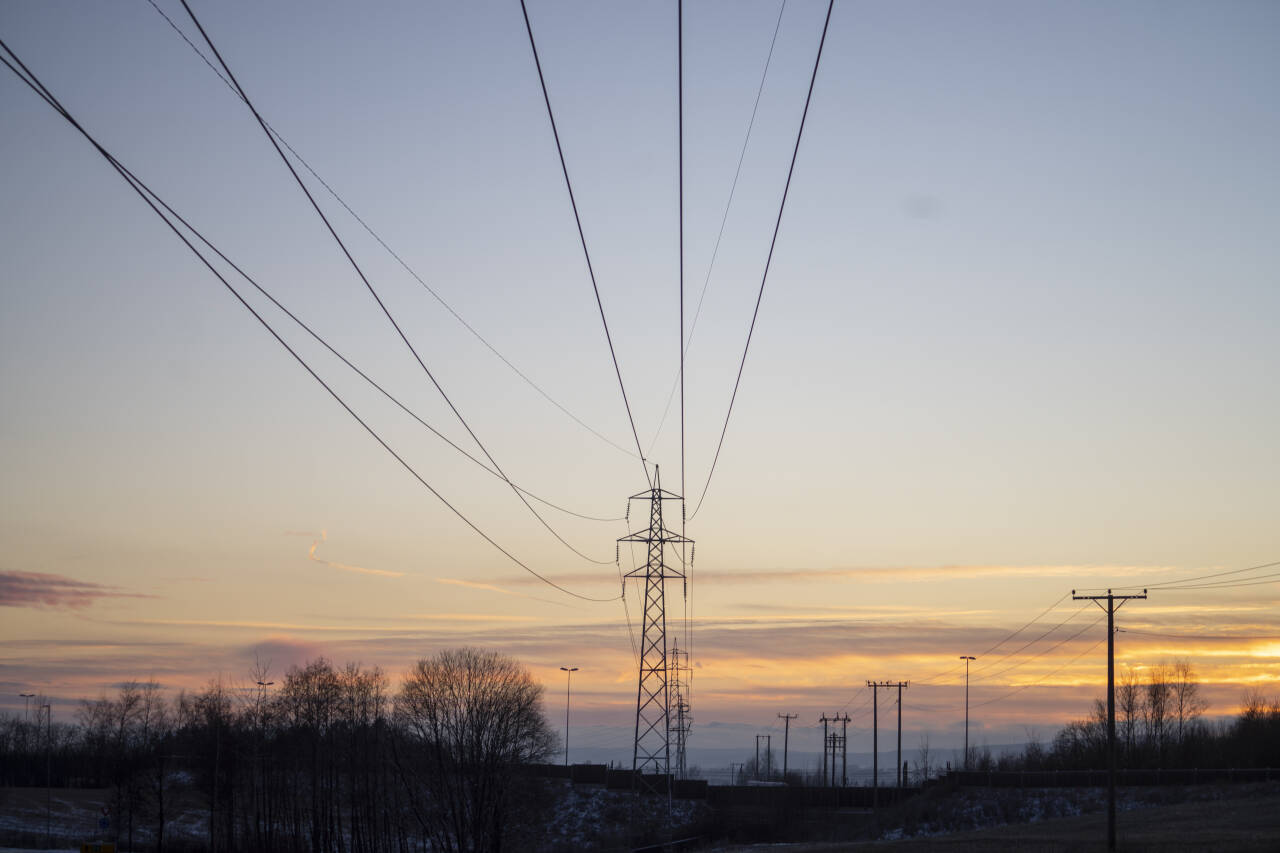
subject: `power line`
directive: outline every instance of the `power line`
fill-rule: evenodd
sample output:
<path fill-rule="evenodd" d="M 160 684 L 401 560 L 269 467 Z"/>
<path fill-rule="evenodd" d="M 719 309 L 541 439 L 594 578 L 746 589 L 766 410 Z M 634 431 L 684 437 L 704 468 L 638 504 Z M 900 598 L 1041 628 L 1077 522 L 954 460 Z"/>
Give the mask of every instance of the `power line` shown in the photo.
<path fill-rule="evenodd" d="M 1043 685 L 1048 679 L 1075 663 L 1082 658 L 1093 651 L 1107 639 L 1103 638 L 1066 663 L 1042 677 L 1040 680 L 1024 685 L 1002 695 L 970 706 L 972 708 L 982 707 L 1000 701 L 1031 687 Z"/>
<path fill-rule="evenodd" d="M 433 288 L 386 242 L 273 126 L 264 121 L 267 129 L 306 170 L 399 265 L 412 277 L 451 315 L 498 359 L 541 396 L 584 429 L 605 443 L 625 454 L 635 457 L 633 452 L 615 442 L 588 424 L 557 400 L 513 363 L 463 317 Z M 231 91 L 237 98 L 244 99 L 232 83 L 188 37 L 184 31 L 166 14 L 154 0 L 146 0 L 191 49 Z"/>
<path fill-rule="evenodd" d="M 849 712 L 851 715 L 856 714 L 868 707 L 871 701 L 871 697 L 864 692 L 862 692 L 864 699 L 863 703 Z M 844 712 L 847 707 L 856 699 L 859 694 L 855 693 L 838 711 L 837 713 Z"/>
<path fill-rule="evenodd" d="M 1067 643 L 1077 638 L 1086 631 L 1098 624 L 1105 617 L 1100 617 L 1092 622 L 1087 624 L 1074 634 L 1059 641 L 1053 645 L 1017 663 L 998 672 L 974 679 L 979 682 L 990 680 L 1025 665 L 1033 660 L 1037 659 Z"/>
<path fill-rule="evenodd" d="M 197 18 L 186 0 L 180 0 L 195 26 L 260 126 L 271 144 L 343 253 L 392 326 L 438 392 L 491 464 L 508 484 L 517 497 L 543 526 L 568 549 L 584 560 L 601 565 L 607 565 L 609 560 L 597 560 L 585 554 L 570 543 L 537 512 L 510 480 L 484 444 L 479 438 L 427 366 L 381 298 L 369 279 L 348 249 L 274 137 L 262 117 Z"/>
<path fill-rule="evenodd" d="M 80 133 L 107 161 L 152 210 L 224 286 L 289 353 L 374 439 L 422 485 L 477 534 L 514 563 L 546 584 L 578 599 L 597 602 L 610 601 L 614 598 L 598 598 L 581 595 L 558 584 L 538 572 L 515 556 L 486 533 L 433 487 L 364 420 L 343 399 L 280 335 L 209 260 L 165 214 L 157 204 L 163 204 L 158 195 L 107 151 L 62 105 L 1 38 L 0 46 L 17 64 L 21 71 L 1 55 L 0 61 Z M 197 235 L 196 230 L 184 222 L 184 226 Z M 201 234 L 201 242 L 209 243 Z"/>
<path fill-rule="evenodd" d="M 703 490 L 691 518 L 696 516 L 705 498 L 718 461 L 740 384 L 742 374 L 758 317 L 759 310 L 781 223 L 808 112 L 825 41 L 835 0 L 830 0 L 810 82 L 782 197 L 748 333 L 725 420 Z"/>
<path fill-rule="evenodd" d="M 1275 561 L 1249 567 L 1191 577 L 1150 583 L 1143 585 L 1117 586 L 1112 589 L 1163 588 L 1240 574 L 1253 571 L 1280 566 L 1280 561 Z M 1251 580 L 1250 578 L 1241 578 L 1241 582 Z M 1086 588 L 1092 590 L 1102 589 L 1102 587 Z M 1261 577 L 1273 577 L 1276 575 L 1267 575 Z"/>
<path fill-rule="evenodd" d="M 1088 605 L 1083 605 L 1061 622 L 1055 625 L 1037 637 L 1025 643 L 1017 649 L 997 656 L 982 665 L 973 667 L 972 673 L 979 673 L 996 665 L 1001 661 L 1020 653 L 1041 640 L 1046 638 L 1075 619 L 1080 613 L 1087 609 Z"/>
<path fill-rule="evenodd" d="M 715 243 L 695 312 L 690 323 L 688 335 L 684 339 L 682 347 L 682 358 L 686 357 L 692 341 L 715 264 L 740 175 L 753 128 L 784 11 L 786 7 L 786 0 L 782 1 L 751 115 Z M 649 448 L 651 455 L 661 433 L 681 379 L 677 376 L 673 381 L 659 424 Z"/>
<path fill-rule="evenodd" d="M 1157 588 L 1186 583 L 1195 582 L 1253 571 L 1280 566 L 1280 561 L 1274 561 L 1241 569 L 1221 572 L 1199 576 L 1149 584 L 1147 588 Z"/>
<path fill-rule="evenodd" d="M 1070 592 L 1054 602 L 1029 621 L 975 657 L 981 659 L 1020 634 L 1055 609 L 1070 596 Z M 965 664 L 961 663 L 924 679 L 919 679 L 914 682 L 920 685 L 936 683 L 937 679 L 944 677 L 963 668 Z"/>
<path fill-rule="evenodd" d="M 520 1 L 526 28 L 558 154 L 594 294 L 629 421 L 647 483 L 652 487 L 653 482 L 649 472 L 622 377 L 618 360 L 613 344 L 596 278 L 590 257 L 581 220 L 568 171 L 545 80 L 538 55 L 525 0 Z"/>
<path fill-rule="evenodd" d="M 1261 575 L 1250 578 L 1231 581 L 1212 582 L 1196 584 L 1187 584 L 1175 586 L 1154 587 L 1163 591 L 1175 591 L 1209 589 L 1228 589 L 1264 585 L 1277 582 L 1276 578 L 1280 578 L 1280 572 L 1265 575 Z"/>
<path fill-rule="evenodd" d="M 1172 634 L 1149 632 L 1123 628 L 1116 628 L 1117 631 L 1143 636 L 1174 639 L 1223 641 L 1235 640 L 1256 641 L 1280 641 L 1280 636 L 1272 635 L 1219 635 L 1197 634 Z"/>
<path fill-rule="evenodd" d="M 684 210 L 683 81 L 683 0 L 677 0 L 678 161 L 679 257 L 679 364 L 680 410 L 681 538 L 687 538 L 686 487 L 685 402 L 685 309 L 684 287 L 685 283 Z M 685 545 L 681 544 L 681 566 L 684 577 L 683 591 L 685 648 L 688 655 L 692 654 L 690 611 L 691 605 L 689 591 L 691 580 L 691 567 L 686 557 Z M 689 671 L 691 681 L 692 666 Z"/>
<path fill-rule="evenodd" d="M 490 468 L 427 422 L 335 348 L 309 325 L 284 305 L 217 247 L 204 238 L 202 234 L 160 198 L 155 198 L 160 204 L 248 283 L 333 355 L 391 402 L 457 452 L 494 477 L 505 479 L 502 474 Z M 622 517 L 600 517 L 578 512 L 552 502 L 517 484 L 507 481 L 512 486 L 534 500 L 558 511 L 584 520 L 606 522 L 622 521 Z M 217 68 L 213 66 L 167 15 L 151 0 L 147 0 L 155 9 L 227 85 L 232 86 Z M 281 142 L 310 170 L 305 161 L 281 137 Z M 324 183 L 316 174 L 317 179 Z"/>

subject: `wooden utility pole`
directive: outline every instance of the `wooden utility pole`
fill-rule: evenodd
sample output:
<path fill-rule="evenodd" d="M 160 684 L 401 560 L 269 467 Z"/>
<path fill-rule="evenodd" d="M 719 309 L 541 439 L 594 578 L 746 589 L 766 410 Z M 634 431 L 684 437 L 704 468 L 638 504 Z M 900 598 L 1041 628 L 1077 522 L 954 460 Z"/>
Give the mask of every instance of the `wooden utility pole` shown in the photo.
<path fill-rule="evenodd" d="M 1108 753 L 1108 851 L 1116 851 L 1116 747 L 1115 724 L 1114 679 L 1114 612 L 1129 599 L 1147 599 L 1146 588 L 1141 595 L 1114 595 L 1109 588 L 1105 595 L 1078 595 L 1072 590 L 1073 600 L 1091 600 L 1107 613 L 1107 675 Z"/>
<path fill-rule="evenodd" d="M 904 783 L 902 772 L 903 763 L 902 760 L 902 745 L 901 741 L 902 733 L 902 689 L 910 684 L 908 682 L 897 682 L 898 692 L 897 727 L 897 763 L 898 783 L 897 787 L 901 789 Z"/>
<path fill-rule="evenodd" d="M 798 714 L 777 714 L 778 717 L 784 719 L 784 758 L 783 775 L 782 782 L 786 782 L 788 766 L 789 726 L 790 720 L 798 717 Z"/>
<path fill-rule="evenodd" d="M 822 784 L 825 788 L 829 783 L 827 757 L 829 752 L 828 729 L 828 724 L 833 718 L 826 717 L 825 712 L 819 721 L 823 724 L 823 771 Z"/>
<path fill-rule="evenodd" d="M 847 776 L 847 727 L 851 718 L 846 714 L 842 717 L 838 715 L 835 720 L 842 723 L 841 744 L 842 770 L 842 782 L 841 787 L 847 787 L 848 783 Z M 834 753 L 833 755 L 833 777 L 834 775 Z"/>

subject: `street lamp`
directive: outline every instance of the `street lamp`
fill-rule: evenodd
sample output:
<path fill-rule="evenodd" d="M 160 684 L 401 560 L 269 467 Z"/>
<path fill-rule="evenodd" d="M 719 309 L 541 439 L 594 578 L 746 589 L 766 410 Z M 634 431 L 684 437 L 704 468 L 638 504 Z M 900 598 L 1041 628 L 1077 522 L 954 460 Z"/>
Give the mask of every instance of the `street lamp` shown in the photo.
<path fill-rule="evenodd" d="M 565 735 L 565 766 L 568 767 L 569 735 L 569 720 L 570 692 L 571 678 L 572 672 L 578 671 L 579 667 L 567 667 L 561 666 L 559 669 L 566 672 L 566 712 Z"/>
<path fill-rule="evenodd" d="M 960 659 L 965 661 L 965 725 L 964 748 L 964 769 L 968 771 L 969 767 L 968 733 L 969 725 L 969 670 L 970 662 L 977 659 L 973 656 L 960 656 Z"/>
<path fill-rule="evenodd" d="M 258 718 L 258 722 L 260 729 L 262 724 L 262 706 L 265 696 L 266 688 L 270 686 L 274 685 L 274 681 L 265 681 L 257 680 L 256 683 L 259 688 L 257 707 L 256 711 Z"/>
<path fill-rule="evenodd" d="M 20 697 L 24 698 L 24 720 L 29 721 L 29 700 L 37 694 L 31 693 L 21 693 Z"/>
<path fill-rule="evenodd" d="M 45 704 L 40 707 L 45 711 L 46 721 L 46 846 L 51 848 L 51 761 L 50 757 L 51 741 L 51 704 Z"/>

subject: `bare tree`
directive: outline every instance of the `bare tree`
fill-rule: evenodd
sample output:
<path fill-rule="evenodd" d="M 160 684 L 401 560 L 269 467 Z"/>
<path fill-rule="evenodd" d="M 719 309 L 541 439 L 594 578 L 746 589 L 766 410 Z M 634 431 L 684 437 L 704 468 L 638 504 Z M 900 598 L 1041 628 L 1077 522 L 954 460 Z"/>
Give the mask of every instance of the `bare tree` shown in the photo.
<path fill-rule="evenodd" d="M 1134 759 L 1138 721 L 1143 707 L 1143 690 L 1138 675 L 1131 666 L 1126 666 L 1116 686 L 1115 696 L 1116 708 L 1119 713 L 1119 732 L 1124 744 L 1126 765 L 1132 766 L 1136 763 Z"/>
<path fill-rule="evenodd" d="M 174 720 L 160 686 L 153 678 L 141 686 L 135 733 L 135 748 L 140 768 L 140 799 L 152 806 L 152 813 L 155 818 L 155 846 L 157 851 L 163 851 L 165 842 L 166 810 L 165 794 L 166 790 L 167 753 Z M 130 849 L 132 849 L 132 830 L 130 830 Z"/>
<path fill-rule="evenodd" d="M 1150 667 L 1145 691 L 1144 720 L 1146 738 L 1153 751 L 1157 766 L 1161 766 L 1164 761 L 1167 742 L 1172 696 L 1169 667 L 1164 663 Z"/>
<path fill-rule="evenodd" d="M 1176 738 L 1180 748 L 1184 745 L 1188 727 L 1201 716 L 1208 706 L 1208 702 L 1200 694 L 1200 688 L 1194 668 L 1187 658 L 1179 658 L 1174 661 L 1171 670 L 1171 679 L 1173 714 L 1176 724 Z"/>
<path fill-rule="evenodd" d="M 919 785 L 927 782 L 932 776 L 934 769 L 931 763 L 931 751 L 929 735 L 926 733 L 921 735 L 917 751 L 916 768 L 916 774 Z"/>
<path fill-rule="evenodd" d="M 542 689 L 521 664 L 500 654 L 468 648 L 443 651 L 430 660 L 419 660 L 404 682 L 395 700 L 395 714 L 405 740 L 397 760 L 410 786 L 411 804 L 418 821 L 436 849 L 458 853 L 495 853 L 502 847 L 506 819 L 515 782 L 511 773 L 516 766 L 545 759 L 554 748 L 555 736 L 541 713 Z"/>

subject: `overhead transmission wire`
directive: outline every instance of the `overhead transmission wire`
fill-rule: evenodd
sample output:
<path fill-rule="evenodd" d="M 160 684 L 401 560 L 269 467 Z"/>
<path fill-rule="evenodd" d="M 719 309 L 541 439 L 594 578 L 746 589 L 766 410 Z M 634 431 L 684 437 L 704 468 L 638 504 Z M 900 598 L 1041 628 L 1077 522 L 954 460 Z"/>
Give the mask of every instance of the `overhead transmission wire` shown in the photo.
<path fill-rule="evenodd" d="M 711 257 L 695 311 L 689 325 L 689 331 L 683 342 L 682 349 L 682 358 L 686 356 L 691 345 L 717 258 L 720 246 L 725 229 L 754 125 L 786 4 L 786 0 L 783 0 L 775 27 L 745 136 L 728 196 Z M 661 433 L 679 385 L 680 378 L 676 377 L 673 381 L 658 427 L 650 444 L 649 452 L 651 455 Z"/>
<path fill-rule="evenodd" d="M 570 543 L 538 513 L 506 474 L 463 416 L 421 357 L 335 229 L 307 186 L 272 134 L 263 118 L 231 70 L 186 0 L 180 0 L 195 26 L 281 159 L 334 240 L 405 345 L 437 391 L 494 468 L 532 515 L 563 545 L 582 559 L 600 565 L 608 565 L 610 561 L 596 559 L 585 554 Z"/>
<path fill-rule="evenodd" d="M 329 394 L 339 405 L 424 487 L 479 536 L 518 566 L 544 583 L 572 597 L 587 601 L 602 602 L 615 600 L 582 595 L 564 587 L 536 571 L 497 542 L 439 492 L 382 438 L 302 357 L 245 298 L 163 211 L 173 211 L 155 192 L 117 159 L 86 130 L 0 37 L 0 47 L 14 62 L 0 55 L 0 61 L 86 139 L 179 239 L 267 331 Z M 207 245 L 212 245 L 199 231 L 173 212 L 175 218 Z"/>
<path fill-rule="evenodd" d="M 527 9 L 526 0 L 520 0 L 529 41 L 557 151 L 594 294 L 628 419 L 647 483 L 652 489 L 653 483 L 638 434 L 607 320 L 599 288 L 590 256 L 580 215 L 573 190 L 549 95 Z"/>
<path fill-rule="evenodd" d="M 1098 625 L 1106 616 L 1099 616 L 1091 622 L 1085 625 L 1081 629 L 1046 648 L 1010 666 L 993 673 L 988 673 L 972 680 L 979 682 L 989 681 L 1027 664 L 1074 640 L 1090 629 Z"/>
<path fill-rule="evenodd" d="M 397 252 L 348 203 L 285 138 L 273 125 L 266 123 L 267 129 L 303 167 L 391 257 L 476 339 L 531 388 L 581 427 L 605 443 L 625 454 L 635 457 L 635 453 L 612 440 L 588 424 L 556 399 L 512 362 L 475 328 Z M 152 7 L 237 98 L 244 98 L 228 78 L 218 69 L 154 0 L 146 0 Z"/>
<path fill-rule="evenodd" d="M 975 657 L 979 660 L 1011 640 L 1054 610 L 1065 600 L 1069 598 L 1072 593 L 1068 592 L 1054 602 L 1029 621 L 988 648 Z M 921 684 L 936 683 L 937 680 L 964 668 L 964 663 L 960 663 L 940 672 L 922 679 L 917 679 L 914 683 Z"/>
<path fill-rule="evenodd" d="M 864 701 L 857 707 L 848 711 L 851 717 L 866 710 L 869 706 L 871 701 L 871 694 L 864 694 Z M 856 699 L 858 694 L 856 694 L 848 700 L 838 709 L 837 714 L 844 712 L 852 702 Z M 867 688 L 863 688 L 860 692 L 864 692 Z"/>
<path fill-rule="evenodd" d="M 1172 634 L 1151 632 L 1125 628 L 1117 628 L 1117 632 L 1128 633 L 1143 636 L 1173 639 L 1202 640 L 1217 641 L 1239 640 L 1254 641 L 1275 641 L 1280 640 L 1280 636 L 1276 635 L 1220 635 L 1198 634 Z"/>
<path fill-rule="evenodd" d="M 1002 695 L 969 705 L 970 710 L 1001 701 L 1032 687 L 1041 686 L 1051 677 L 1074 664 L 1082 658 L 1091 653 L 1107 640 L 1105 636 L 1069 661 L 1056 669 L 1045 675 L 1035 682 L 1020 686 Z"/>
<path fill-rule="evenodd" d="M 973 680 L 979 682 L 990 680 L 1027 664 L 1074 640 L 1090 629 L 1101 623 L 1106 616 L 1099 616 L 1076 632 L 1041 651 L 1015 664 L 997 672 Z M 1067 663 L 1045 675 L 1038 681 L 1023 685 L 1012 692 L 1015 693 L 1028 687 L 1035 686 L 1074 663 L 1106 639 L 1105 637 Z M 927 708 L 919 706 L 905 706 L 921 710 L 935 711 L 956 709 L 962 706 L 958 703 L 953 704 L 933 706 Z M 970 704 L 970 708 L 988 704 L 997 700 L 987 700 L 978 705 Z"/>
<path fill-rule="evenodd" d="M 758 317 L 767 278 L 777 241 L 807 116 L 834 5 L 834 0 L 830 0 L 818 48 L 784 189 L 752 317 L 724 423 L 703 490 L 691 518 L 696 517 L 704 501 L 716 468 L 740 385 L 744 367 Z"/>
<path fill-rule="evenodd" d="M 492 476 L 503 480 L 502 475 L 460 446 L 420 416 L 332 345 L 310 325 L 298 316 L 210 241 L 162 199 L 156 196 L 156 201 L 242 278 L 285 315 L 346 366 L 406 414 L 458 453 Z M 536 501 L 565 514 L 588 521 L 615 522 L 623 519 L 592 516 L 559 505 L 515 483 L 509 483 L 521 492 Z"/>
<path fill-rule="evenodd" d="M 1277 582 L 1280 577 L 1280 572 L 1276 572 L 1228 581 L 1220 581 L 1173 586 L 1155 587 L 1156 591 L 1165 592 L 1172 592 L 1189 590 L 1228 589 L 1264 585 Z"/>
<path fill-rule="evenodd" d="M 679 279 L 679 341 L 680 429 L 680 482 L 681 538 L 687 540 L 685 413 L 685 240 L 684 216 L 683 51 L 683 0 L 677 0 L 677 84 L 678 106 L 678 191 Z M 685 639 L 685 652 L 688 665 L 686 672 L 687 701 L 692 703 L 692 683 L 693 677 L 691 597 L 692 567 L 687 554 L 688 542 L 681 541 L 681 567 L 684 580 L 682 601 L 684 612 L 683 624 Z M 677 669 L 677 682 L 681 672 Z"/>
<path fill-rule="evenodd" d="M 1113 589 L 1164 589 L 1169 590 L 1181 588 L 1182 584 L 1190 584 L 1280 566 L 1280 560 L 1239 569 L 1225 571 L 1190 577 L 1137 585 L 1109 587 Z M 1280 572 L 1250 578 L 1240 578 L 1241 585 L 1254 585 L 1249 582 L 1262 578 L 1268 578 L 1280 576 Z M 1233 584 L 1237 581 L 1215 581 L 1204 586 L 1187 586 L 1186 589 L 1203 588 L 1209 588 L 1219 583 L 1226 584 Z M 1079 588 L 1093 590 L 1104 589 L 1102 586 L 1091 588 Z"/>
<path fill-rule="evenodd" d="M 983 664 L 973 666 L 970 672 L 971 676 L 979 675 L 997 665 L 1002 661 L 1019 654 L 1064 627 L 1071 622 L 1078 616 L 1090 608 L 1090 603 L 1084 603 L 1069 614 L 1066 619 L 1056 624 L 1040 635 L 1028 641 L 1016 649 L 985 660 Z"/>

